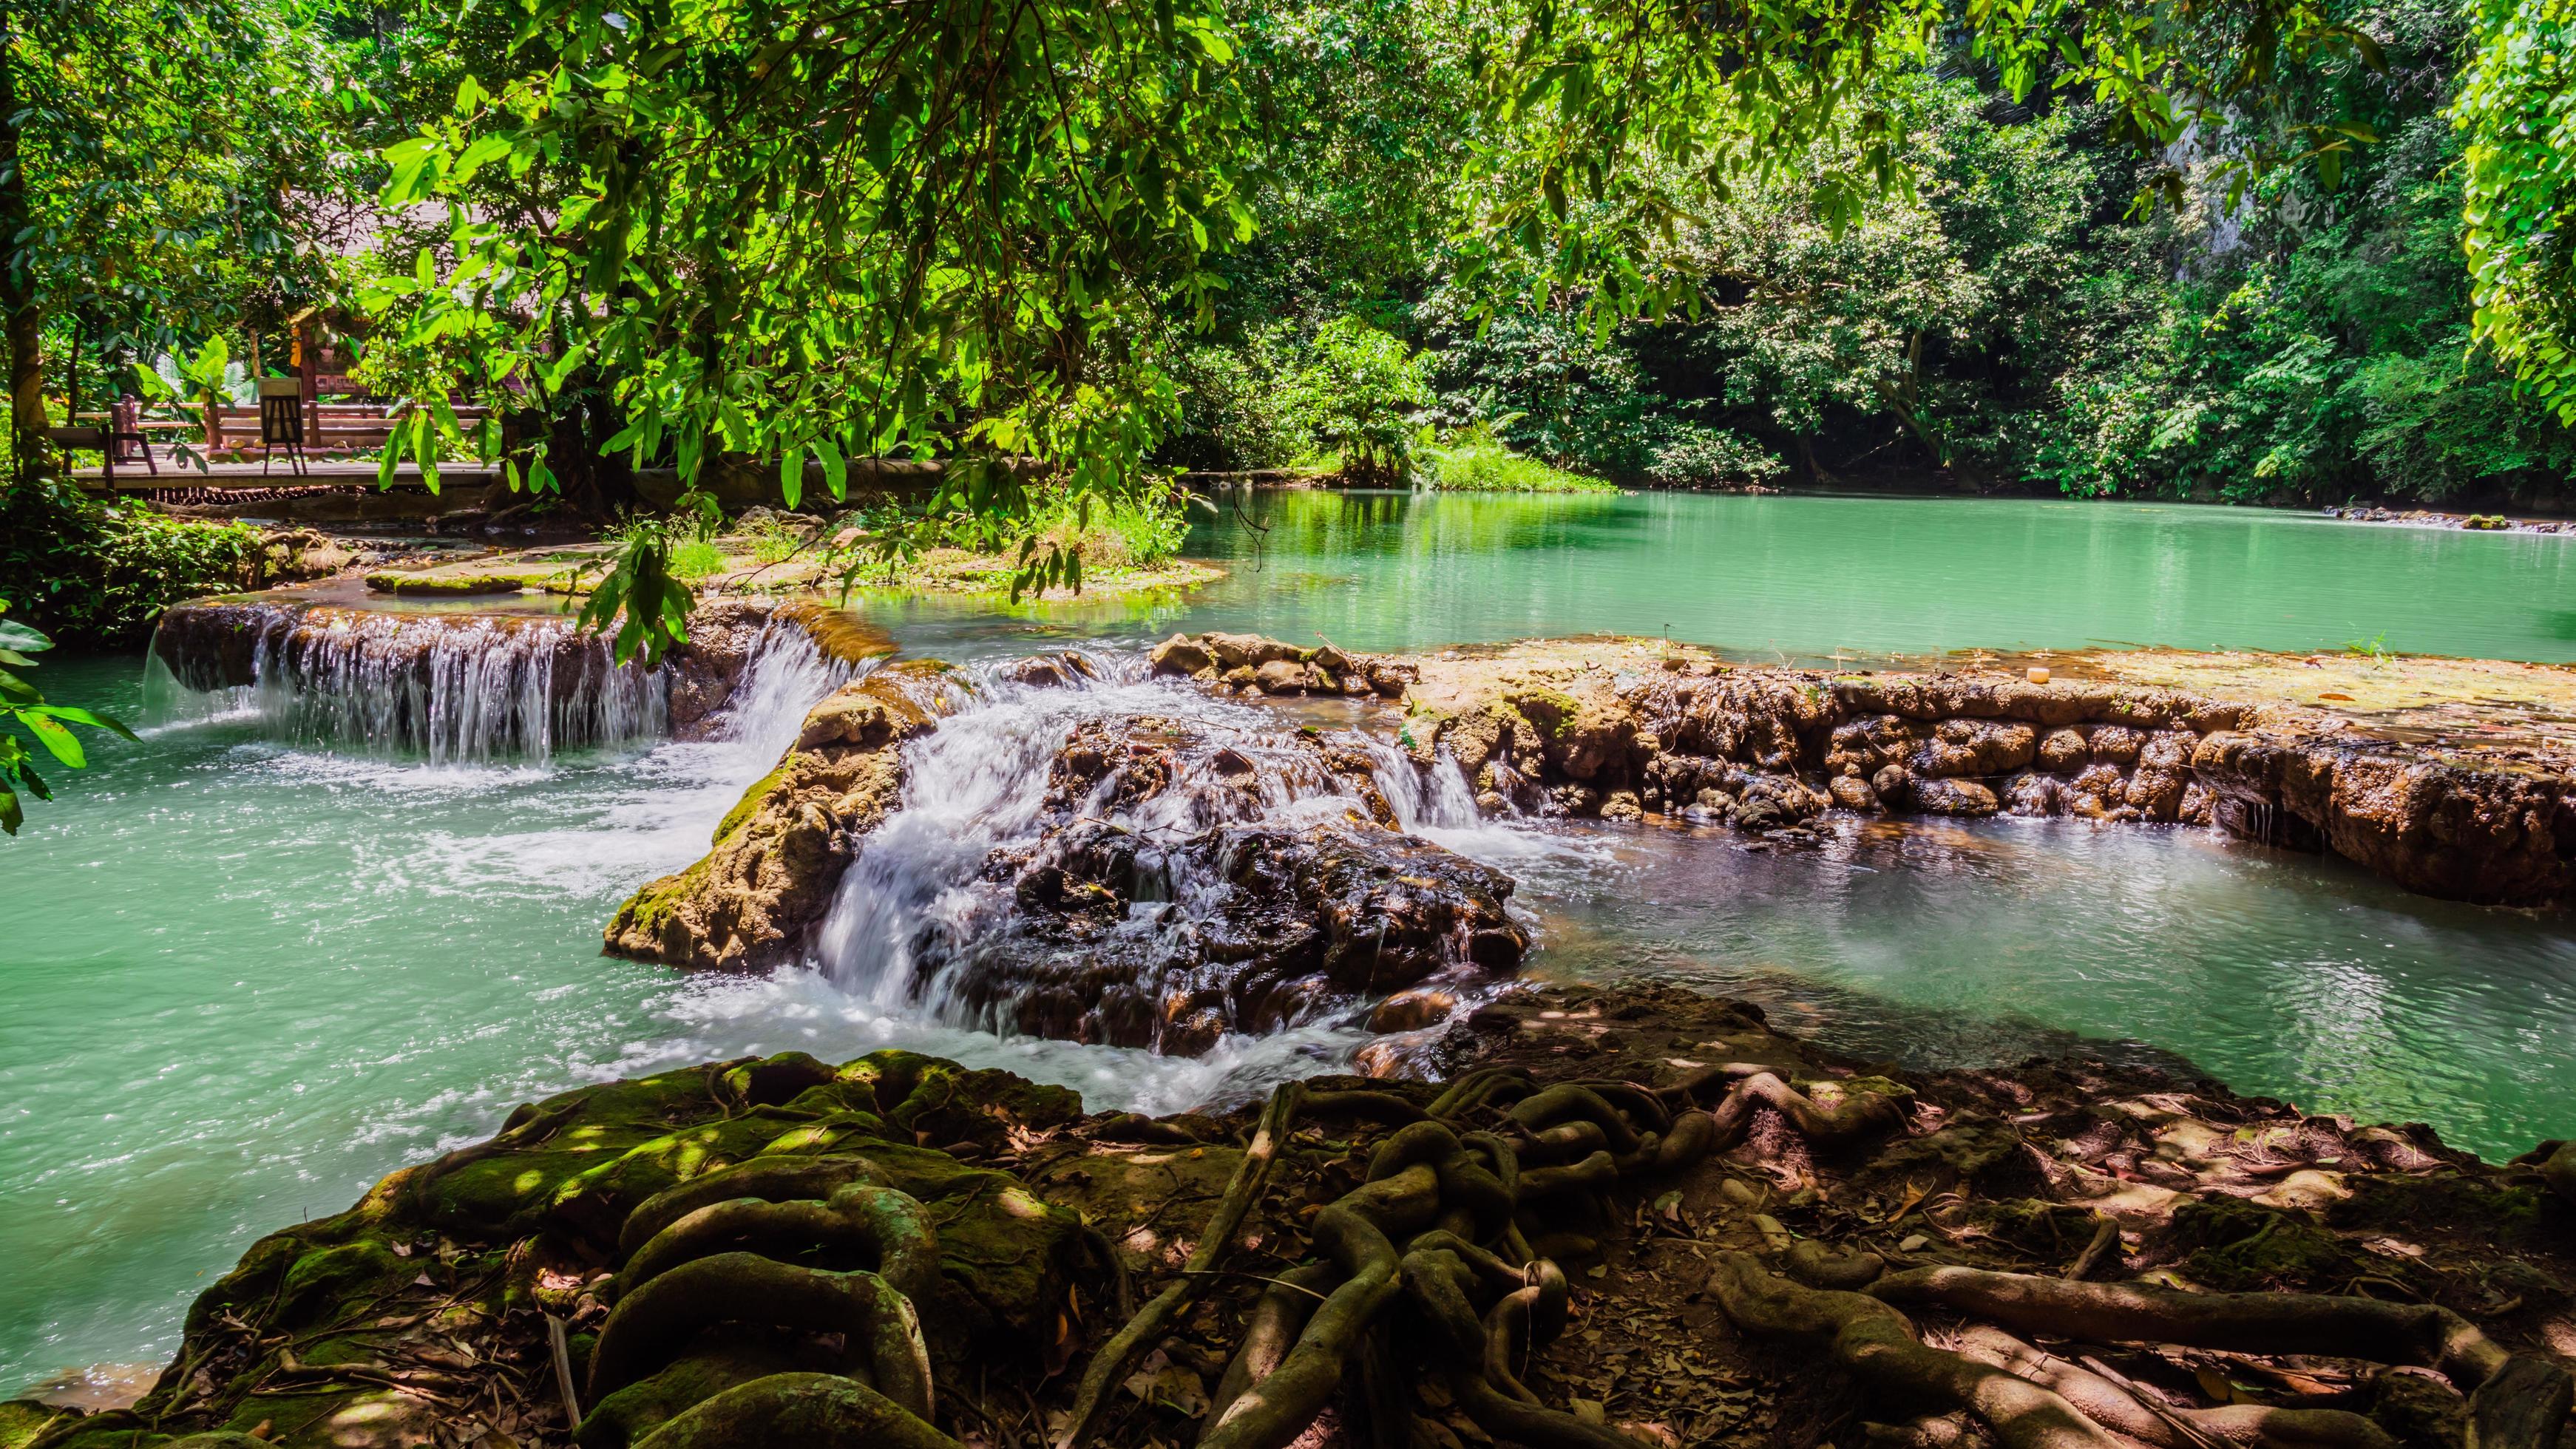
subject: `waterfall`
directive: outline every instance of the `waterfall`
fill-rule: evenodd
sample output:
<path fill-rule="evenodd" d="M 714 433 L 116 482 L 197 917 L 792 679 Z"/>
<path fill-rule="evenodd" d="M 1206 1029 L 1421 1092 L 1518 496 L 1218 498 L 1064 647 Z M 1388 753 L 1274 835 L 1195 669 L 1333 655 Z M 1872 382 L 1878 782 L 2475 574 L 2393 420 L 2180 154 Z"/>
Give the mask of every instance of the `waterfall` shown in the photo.
<path fill-rule="evenodd" d="M 876 659 L 853 665 L 828 655 L 805 628 L 773 621 L 764 624 L 750 646 L 741 677 L 721 713 L 719 734 L 745 758 L 759 762 L 755 775 L 766 772 L 793 746 L 806 712 L 841 685 L 875 667 Z"/>
<path fill-rule="evenodd" d="M 558 616 L 408 613 L 273 604 L 201 604 L 171 610 L 156 633 L 153 654 L 178 689 L 211 698 L 164 697 L 155 713 L 164 720 L 188 713 L 250 717 L 272 738 L 339 751 L 421 758 L 434 765 L 477 764 L 507 758 L 542 764 L 560 749 L 658 739 L 666 726 L 667 671 L 614 663 L 609 642 Z"/>
<path fill-rule="evenodd" d="M 1355 732 L 1304 737 L 1275 711 L 1147 677 L 1141 658 L 1084 652 L 1036 686 L 1025 663 L 972 671 L 973 703 L 908 748 L 902 806 L 861 845 L 816 939 L 817 965 L 838 986 L 875 1010 L 1008 1035 L 1032 1032 L 1109 1040 L 1196 1052 L 1214 1044 L 1204 1030 L 1180 1047 L 1164 1036 L 1167 1003 L 1242 990 L 1238 965 L 1202 942 L 1240 928 L 1226 918 L 1235 872 L 1272 836 L 1378 816 L 1445 825 L 1474 820 L 1473 802 L 1455 768 L 1422 772 L 1394 744 Z M 1026 893 L 1073 875 L 1089 880 L 1113 875 L 1125 900 L 1115 919 L 1086 918 L 1078 943 L 1049 935 L 1044 911 L 1031 911 Z M 1224 1012 L 1224 1031 L 1264 1030 L 1319 1019 L 1314 1010 L 1269 1001 Z M 1045 980 L 1063 1000 L 1051 1008 L 1032 1003 L 1032 982 Z"/>

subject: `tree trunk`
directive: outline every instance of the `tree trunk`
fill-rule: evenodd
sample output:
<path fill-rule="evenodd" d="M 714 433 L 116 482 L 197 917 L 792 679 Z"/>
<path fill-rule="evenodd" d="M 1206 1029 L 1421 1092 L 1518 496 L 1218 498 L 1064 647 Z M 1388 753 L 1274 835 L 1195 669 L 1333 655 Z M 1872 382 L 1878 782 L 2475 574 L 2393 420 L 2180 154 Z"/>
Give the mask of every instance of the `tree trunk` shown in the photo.
<path fill-rule="evenodd" d="M 15 34 L 0 17 L 0 250 L 0 310 L 0 334 L 5 334 L 14 464 L 25 477 L 40 466 L 44 455 L 46 418 L 42 389 L 41 337 L 43 317 L 35 291 L 34 248 L 16 241 L 29 227 L 28 196 L 23 171 L 17 115 L 20 109 L 11 57 Z"/>

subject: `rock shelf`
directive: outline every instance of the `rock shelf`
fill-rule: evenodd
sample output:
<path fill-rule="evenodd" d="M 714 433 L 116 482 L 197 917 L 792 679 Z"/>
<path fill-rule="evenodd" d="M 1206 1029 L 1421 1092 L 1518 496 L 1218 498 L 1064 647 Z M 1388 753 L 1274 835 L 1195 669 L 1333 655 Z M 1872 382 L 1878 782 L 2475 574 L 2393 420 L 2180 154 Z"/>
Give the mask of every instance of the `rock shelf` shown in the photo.
<path fill-rule="evenodd" d="M 1828 809 L 1977 817 L 2001 813 L 2212 825 L 2241 837 L 2308 851 L 2330 849 L 2417 893 L 2485 903 L 2546 906 L 2576 889 L 2576 750 L 2552 741 L 2511 751 L 2460 750 L 2274 699 L 2231 700 L 2196 691 L 2093 677 L 2043 682 L 1991 671 L 1841 674 L 1732 665 L 1659 640 L 1559 641 L 1366 661 L 1369 680 L 1404 679 L 1405 741 L 1426 766 L 1445 757 L 1466 772 L 1484 809 L 1624 819 L 1661 815 L 1789 833 Z M 1350 693 L 1351 674 L 1296 662 L 1303 678 L 1267 677 L 1219 657 L 1303 660 L 1314 652 L 1240 635 L 1166 640 L 1155 652 L 1157 670 L 1241 691 Z M 2563 702 L 2576 687 L 2556 681 Z"/>

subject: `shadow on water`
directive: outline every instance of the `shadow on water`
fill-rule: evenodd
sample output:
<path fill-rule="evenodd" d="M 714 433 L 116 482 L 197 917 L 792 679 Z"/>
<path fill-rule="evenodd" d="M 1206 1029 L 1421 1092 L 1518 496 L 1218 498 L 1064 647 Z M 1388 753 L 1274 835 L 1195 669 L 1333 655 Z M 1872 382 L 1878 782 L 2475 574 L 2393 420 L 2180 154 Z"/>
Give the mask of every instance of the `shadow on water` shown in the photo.
<path fill-rule="evenodd" d="M 1565 832 L 1583 844 L 1584 866 L 1524 871 L 1521 898 L 1543 922 L 1535 972 L 1581 980 L 1660 979 L 1764 1002 L 1781 1022 L 1856 1056 L 1934 1069 L 2074 1051 L 2197 1068 L 2243 1091 L 2285 1097 L 2308 1109 L 2435 1123 L 2449 1141 L 2494 1155 L 2568 1130 L 2567 1062 L 2576 1059 L 2576 935 L 2567 914 L 2474 907 L 2406 895 L 2342 862 L 2247 846 L 2198 829 L 2002 819 L 1978 822 L 1846 822 L 1822 849 L 1762 851 L 1719 829 L 1588 827 Z"/>

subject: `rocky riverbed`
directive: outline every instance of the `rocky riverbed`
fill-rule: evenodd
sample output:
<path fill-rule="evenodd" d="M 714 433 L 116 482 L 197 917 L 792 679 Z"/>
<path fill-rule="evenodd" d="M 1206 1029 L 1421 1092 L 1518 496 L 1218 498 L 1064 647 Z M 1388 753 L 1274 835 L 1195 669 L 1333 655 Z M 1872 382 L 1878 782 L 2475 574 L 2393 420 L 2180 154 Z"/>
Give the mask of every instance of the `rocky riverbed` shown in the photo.
<path fill-rule="evenodd" d="M 1087 1113 L 1073 1093 L 890 1049 L 838 1065 L 791 1052 L 587 1088 L 519 1108 L 497 1136 L 388 1177 L 351 1209 L 264 1237 L 196 1303 L 181 1352 L 133 1407 L 87 1414 L 25 1401 L 0 1408 L 0 1445 L 93 1449 L 458 1445 L 1399 1445 L 1979 1444 L 2551 1449 L 2563 1432 L 2576 1339 L 2576 1150 L 2493 1168 L 2413 1128 L 2312 1116 L 2208 1082 L 2076 1058 L 1924 1075 L 1843 1059 L 1775 1031 L 1747 1004 L 1655 990 L 1516 992 L 1449 1026 L 1423 1062 L 1439 1081 L 1315 1078 L 1235 1108 L 1156 1119 Z"/>

